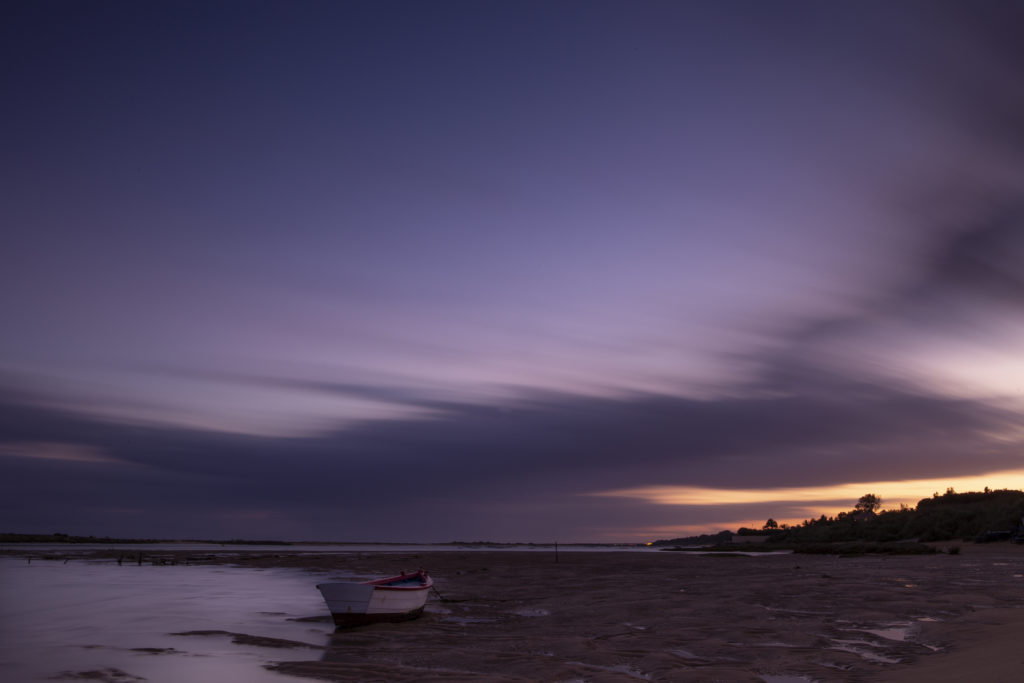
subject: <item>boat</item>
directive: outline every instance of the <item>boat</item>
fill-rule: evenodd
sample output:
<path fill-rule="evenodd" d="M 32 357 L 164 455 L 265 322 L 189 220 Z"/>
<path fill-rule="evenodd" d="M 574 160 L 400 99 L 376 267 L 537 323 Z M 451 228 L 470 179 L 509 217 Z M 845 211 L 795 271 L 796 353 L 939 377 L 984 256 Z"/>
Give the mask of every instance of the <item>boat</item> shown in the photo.
<path fill-rule="evenodd" d="M 402 572 L 399 576 L 362 582 L 331 582 L 317 585 L 330 611 L 335 624 L 339 628 L 382 622 L 397 622 L 416 618 L 422 614 L 433 580 L 424 569 L 411 573 Z"/>

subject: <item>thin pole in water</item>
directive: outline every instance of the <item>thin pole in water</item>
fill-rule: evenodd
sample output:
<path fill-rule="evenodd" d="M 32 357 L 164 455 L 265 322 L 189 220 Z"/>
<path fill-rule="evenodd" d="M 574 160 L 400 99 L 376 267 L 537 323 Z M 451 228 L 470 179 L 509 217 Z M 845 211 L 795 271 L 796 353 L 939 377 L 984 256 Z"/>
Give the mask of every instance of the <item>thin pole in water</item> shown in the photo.
<path fill-rule="evenodd" d="M 559 563 L 558 546 L 557 540 L 554 544 L 555 550 L 555 559 L 556 563 Z"/>

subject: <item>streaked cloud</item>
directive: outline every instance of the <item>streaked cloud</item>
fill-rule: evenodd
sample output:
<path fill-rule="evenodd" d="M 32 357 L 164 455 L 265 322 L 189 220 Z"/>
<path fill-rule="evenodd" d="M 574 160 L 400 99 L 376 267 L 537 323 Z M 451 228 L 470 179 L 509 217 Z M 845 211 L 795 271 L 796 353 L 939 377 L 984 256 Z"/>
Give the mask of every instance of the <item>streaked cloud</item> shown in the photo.
<path fill-rule="evenodd" d="M 0 39 L 17 56 L 3 75 L 13 139 L 0 162 L 5 240 L 0 256 L 0 404 L 1 508 L 13 525 L 57 527 L 72 518 L 83 533 L 273 535 L 288 537 L 448 540 L 455 537 L 641 540 L 654 530 L 699 529 L 848 505 L 868 488 L 890 500 L 911 500 L 920 489 L 1001 485 L 1024 466 L 1024 366 L 1017 360 L 1024 337 L 1024 90 L 1019 3 L 824 4 L 797 0 L 778 4 L 579 3 L 578 12 L 545 3 L 467 3 L 445 13 L 428 3 L 263 4 L 245 16 L 214 2 L 186 10 L 174 3 L 76 7 L 72 24 L 50 7 L 24 2 L 4 16 Z"/>
<path fill-rule="evenodd" d="M 964 491 L 979 491 L 986 488 L 999 489 L 1024 489 L 1024 469 L 965 476 L 910 480 L 848 482 L 831 486 L 746 489 L 708 488 L 681 486 L 656 486 L 598 492 L 591 495 L 631 498 L 664 505 L 678 505 L 723 506 L 754 503 L 799 504 L 807 508 L 825 511 L 849 510 L 857 499 L 866 493 L 872 493 L 881 497 L 886 508 L 894 508 L 902 504 L 913 506 L 917 501 L 935 493 L 952 488 Z"/>
<path fill-rule="evenodd" d="M 119 461 L 106 455 L 101 448 L 73 443 L 45 442 L 0 442 L 0 457 L 9 457 L 63 461 L 79 463 L 119 463 Z"/>

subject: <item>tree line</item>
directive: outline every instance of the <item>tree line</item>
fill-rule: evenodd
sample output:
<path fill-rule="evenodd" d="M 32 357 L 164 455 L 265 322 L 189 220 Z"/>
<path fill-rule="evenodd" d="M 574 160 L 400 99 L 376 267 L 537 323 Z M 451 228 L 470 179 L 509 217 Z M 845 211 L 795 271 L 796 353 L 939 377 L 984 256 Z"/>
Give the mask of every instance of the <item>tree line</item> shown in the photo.
<path fill-rule="evenodd" d="M 761 529 L 741 528 L 735 534 L 739 536 L 770 536 L 765 542 L 793 544 L 809 543 L 921 541 L 928 542 L 957 540 L 972 541 L 1013 539 L 1024 543 L 1024 491 L 1006 489 L 959 493 L 950 488 L 943 494 L 936 493 L 931 497 L 920 500 L 914 508 L 902 505 L 894 509 L 882 509 L 882 498 L 870 493 L 860 497 L 852 509 L 833 516 L 822 515 L 816 519 L 809 519 L 797 525 L 780 524 L 770 517 Z M 730 531 L 718 534 L 658 541 L 654 545 L 689 545 L 704 544 L 705 540 L 720 543 Z"/>

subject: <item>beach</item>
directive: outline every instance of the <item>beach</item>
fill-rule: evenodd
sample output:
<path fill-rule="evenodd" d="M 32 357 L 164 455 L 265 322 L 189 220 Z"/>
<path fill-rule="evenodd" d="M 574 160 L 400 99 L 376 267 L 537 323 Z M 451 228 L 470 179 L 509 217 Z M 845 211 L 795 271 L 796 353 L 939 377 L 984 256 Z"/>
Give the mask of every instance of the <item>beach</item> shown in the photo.
<path fill-rule="evenodd" d="M 278 670 L 336 680 L 494 680 L 839 681 L 920 680 L 923 675 L 963 681 L 983 664 L 986 680 L 1019 680 L 1023 656 L 1017 643 L 1024 619 L 1024 547 L 968 545 L 957 555 L 840 557 L 803 555 L 727 556 L 680 553 L 563 553 L 558 557 L 533 553 L 438 553 L 407 557 L 399 564 L 431 567 L 443 599 L 432 603 L 429 615 L 414 624 L 380 626 L 336 635 L 320 662 L 295 661 L 278 664 Z M 344 562 L 343 570 L 369 575 L 385 573 L 394 566 L 374 557 Z"/>
<path fill-rule="evenodd" d="M 309 575 L 309 591 L 323 581 L 370 579 L 424 566 L 435 578 L 436 588 L 421 619 L 397 624 L 381 624 L 334 632 L 325 606 L 279 616 L 293 625 L 307 627 L 298 637 L 282 638 L 243 624 L 226 629 L 180 629 L 175 643 L 213 641 L 232 647 L 262 647 L 266 672 L 329 681 L 760 681 L 764 682 L 966 680 L 984 670 L 984 681 L 1018 681 L 1024 657 L 1018 643 L 1024 620 L 1024 547 L 1005 544 L 963 545 L 956 554 L 839 557 L 826 555 L 778 554 L 756 556 L 659 552 L 583 552 L 463 550 L 339 553 L 281 551 L 228 553 L 202 558 L 203 562 L 264 571 L 294 570 Z M 162 552 L 162 561 L 184 562 L 186 557 Z"/>

